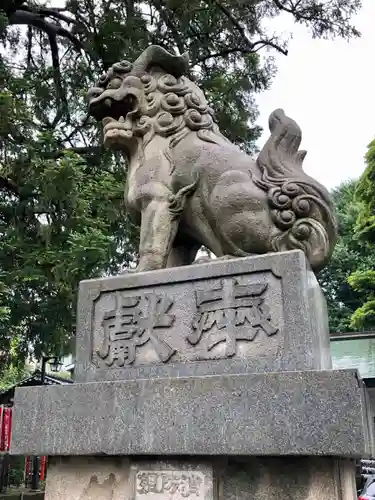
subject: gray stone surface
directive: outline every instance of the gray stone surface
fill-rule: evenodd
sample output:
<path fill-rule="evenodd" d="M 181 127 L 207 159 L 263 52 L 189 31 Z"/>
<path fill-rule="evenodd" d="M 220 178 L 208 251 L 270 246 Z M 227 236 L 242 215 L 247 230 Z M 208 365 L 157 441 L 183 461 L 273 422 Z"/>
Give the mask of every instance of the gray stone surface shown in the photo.
<path fill-rule="evenodd" d="M 98 458 L 92 457 L 77 458 L 67 459 L 53 459 L 49 465 L 46 489 L 46 500 L 163 500 L 167 498 L 175 500 L 193 499 L 206 500 L 214 500 L 214 487 L 213 466 L 209 462 L 200 460 L 171 460 L 165 461 L 160 459 L 150 460 L 135 459 L 122 457 L 115 458 L 105 457 Z"/>
<path fill-rule="evenodd" d="M 240 499 L 257 500 L 323 500 L 328 498 L 338 500 L 355 500 L 356 496 L 355 485 L 355 467 L 352 461 L 346 460 L 336 460 L 332 458 L 314 457 L 294 457 L 272 458 L 256 458 L 242 461 L 229 461 L 227 467 L 223 467 L 221 474 L 222 492 L 220 498 L 227 500 L 236 500 Z"/>
<path fill-rule="evenodd" d="M 54 459 L 50 461 L 46 489 L 46 500 L 203 500 L 354 500 L 355 496 L 355 467 L 352 461 L 323 457 L 253 458 L 242 460 L 235 459 L 223 460 L 211 457 L 207 460 L 190 458 L 178 460 L 142 459 L 138 458 L 82 457 Z M 203 479 L 198 489 L 195 475 Z M 142 474 L 142 483 L 136 480 L 136 474 Z"/>
<path fill-rule="evenodd" d="M 139 454 L 158 455 L 238 455 L 251 456 L 323 455 L 349 457 L 364 457 L 370 453 L 371 440 L 369 433 L 363 385 L 355 371 L 316 371 L 196 377 L 88 383 L 65 386 L 18 388 L 15 394 L 15 407 L 11 453 L 26 455 L 135 455 Z"/>
<path fill-rule="evenodd" d="M 322 268 L 328 261 L 336 240 L 336 227 L 331 199 L 327 189 L 303 172 L 302 165 L 306 152 L 300 151 L 301 133 L 299 126 L 279 109 L 270 114 L 269 124 L 271 135 L 256 162 L 229 141 L 221 134 L 202 90 L 186 77 L 188 66 L 188 56 L 173 56 L 160 47 L 151 45 L 132 63 L 124 61 L 114 64 L 88 94 L 89 108 L 92 115 L 103 122 L 104 145 L 109 148 L 123 151 L 129 159 L 125 198 L 129 214 L 140 227 L 139 265 L 137 271 L 145 271 L 192 263 L 199 248 L 204 245 L 216 255 L 242 256 L 302 248 L 314 270 Z"/>
<path fill-rule="evenodd" d="M 327 319 L 324 297 L 302 251 L 292 251 L 230 260 L 220 260 L 192 266 L 144 273 L 127 274 L 116 277 L 84 281 L 80 285 L 78 311 L 75 378 L 77 382 L 154 377 L 202 375 L 289 370 L 329 369 L 331 364 Z"/>

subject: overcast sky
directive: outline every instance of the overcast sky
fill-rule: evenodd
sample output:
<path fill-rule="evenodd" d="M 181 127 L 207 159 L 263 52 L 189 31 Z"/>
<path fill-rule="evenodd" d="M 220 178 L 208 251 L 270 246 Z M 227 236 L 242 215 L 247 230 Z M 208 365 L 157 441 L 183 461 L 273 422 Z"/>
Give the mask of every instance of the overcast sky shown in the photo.
<path fill-rule="evenodd" d="M 347 42 L 340 40 L 329 41 L 313 40 L 306 29 L 297 25 L 291 25 L 285 17 L 276 19 L 275 31 L 292 29 L 294 39 L 289 43 L 289 56 L 276 55 L 278 71 L 271 88 L 257 97 L 260 113 L 259 124 L 265 129 L 258 146 L 263 145 L 268 136 L 268 116 L 275 108 L 283 108 L 286 113 L 298 123 L 302 130 L 303 136 L 301 148 L 308 151 L 304 164 L 305 171 L 331 189 L 346 179 L 359 177 L 364 168 L 364 157 L 368 143 L 375 138 L 375 0 L 363 0 L 363 9 L 356 19 L 355 24 L 362 34 L 362 38 Z"/>
<path fill-rule="evenodd" d="M 272 23 L 270 29 L 278 33 L 285 31 L 293 33 L 293 39 L 289 42 L 289 56 L 276 54 L 277 74 L 269 90 L 257 96 L 260 113 L 258 123 L 265 129 L 258 143 L 260 148 L 269 137 L 268 116 L 274 109 L 281 108 L 298 123 L 302 130 L 303 136 L 301 147 L 308 152 L 304 162 L 304 170 L 329 188 L 337 186 L 341 182 L 350 178 L 358 178 L 364 170 L 364 157 L 368 143 L 375 138 L 375 0 L 363 0 L 363 9 L 354 21 L 356 26 L 362 34 L 361 38 L 347 42 L 340 39 L 333 40 L 313 40 L 307 29 L 293 23 L 291 16 L 278 16 Z M 54 4 L 64 4 L 64 0 L 56 0 Z"/>

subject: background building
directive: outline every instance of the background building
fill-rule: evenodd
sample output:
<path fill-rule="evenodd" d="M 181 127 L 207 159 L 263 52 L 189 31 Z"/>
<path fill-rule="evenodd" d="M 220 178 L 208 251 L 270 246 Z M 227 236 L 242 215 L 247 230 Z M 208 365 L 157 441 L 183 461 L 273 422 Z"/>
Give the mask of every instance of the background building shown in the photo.
<path fill-rule="evenodd" d="M 334 368 L 341 369 L 350 368 L 358 370 L 368 389 L 371 407 L 375 416 L 375 331 L 368 331 L 366 332 L 336 333 L 331 335 L 331 350 L 333 365 Z"/>

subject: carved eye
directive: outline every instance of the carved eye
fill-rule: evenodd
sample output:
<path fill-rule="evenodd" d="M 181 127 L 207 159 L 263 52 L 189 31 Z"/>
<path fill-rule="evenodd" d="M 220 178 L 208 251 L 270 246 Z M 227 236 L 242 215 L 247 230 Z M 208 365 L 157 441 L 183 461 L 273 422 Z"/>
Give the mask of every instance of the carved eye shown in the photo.
<path fill-rule="evenodd" d="M 93 88 L 89 89 L 87 96 L 89 100 L 94 99 L 95 99 L 101 95 L 103 91 L 103 88 L 97 87 L 91 87 Z"/>
<path fill-rule="evenodd" d="M 107 88 L 108 89 L 116 89 L 120 87 L 122 82 L 123 81 L 119 78 L 114 78 L 108 83 Z"/>
<path fill-rule="evenodd" d="M 99 79 L 99 83 L 102 84 L 104 84 L 107 80 L 107 74 L 105 73 L 101 75 Z"/>

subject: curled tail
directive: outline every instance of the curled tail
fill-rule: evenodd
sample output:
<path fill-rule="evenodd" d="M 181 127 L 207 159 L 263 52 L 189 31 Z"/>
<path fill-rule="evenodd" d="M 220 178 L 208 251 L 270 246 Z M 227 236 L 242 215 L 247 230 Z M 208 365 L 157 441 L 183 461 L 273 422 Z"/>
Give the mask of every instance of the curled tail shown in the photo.
<path fill-rule="evenodd" d="M 262 175 L 258 179 L 253 176 L 253 180 L 256 185 L 267 192 L 269 208 L 276 230 L 272 238 L 272 250 L 277 251 L 300 249 L 304 251 L 313 269 L 317 271 L 325 266 L 332 253 L 337 238 L 337 227 L 333 211 L 333 206 L 328 191 L 320 184 L 303 172 L 302 165 L 307 151 L 299 151 L 302 135 L 299 126 L 291 119 L 286 117 L 283 110 L 279 109 L 270 114 L 269 125 L 271 135 L 258 157 L 257 163 Z"/>

